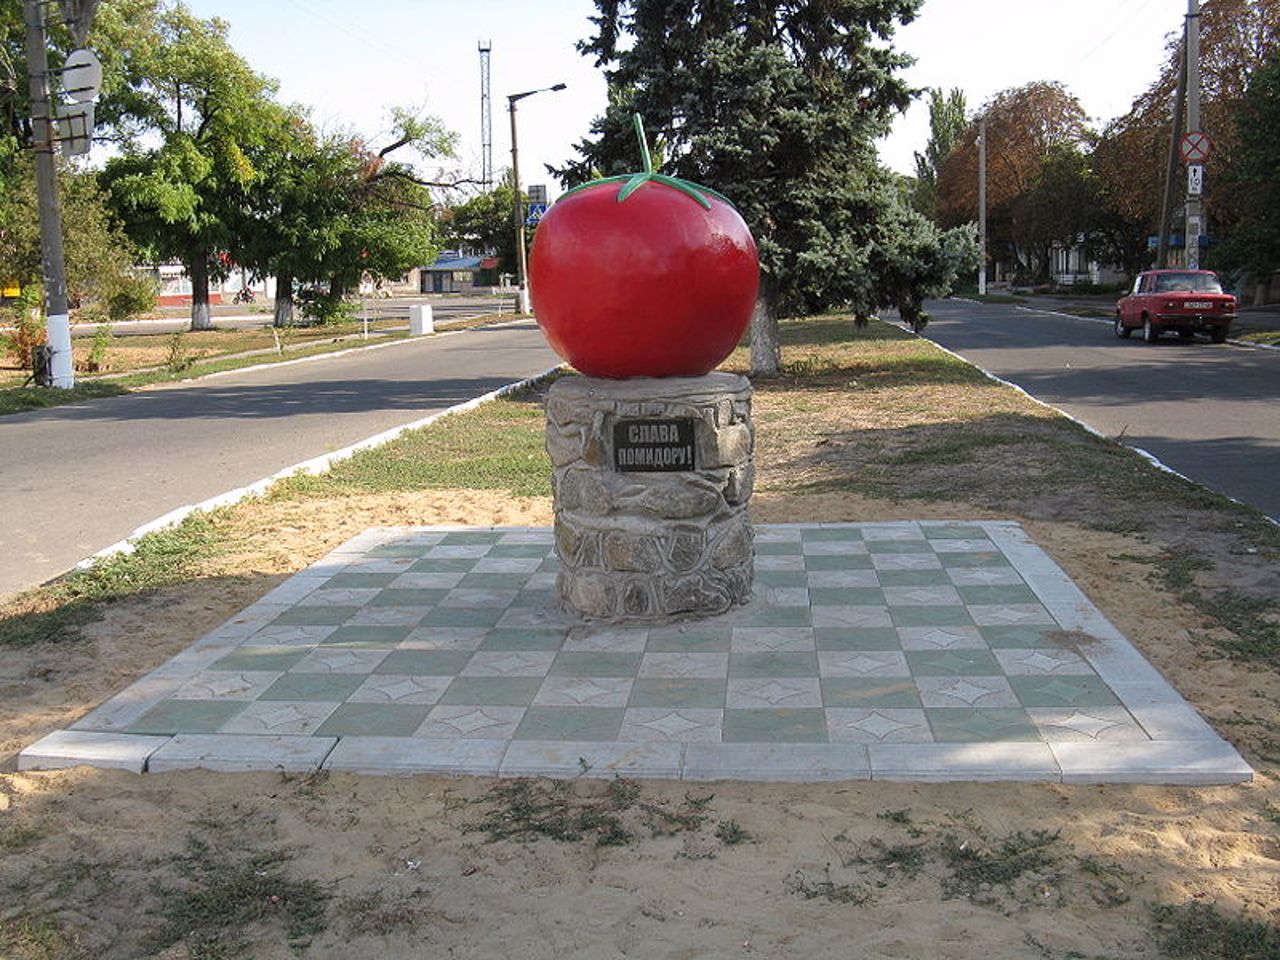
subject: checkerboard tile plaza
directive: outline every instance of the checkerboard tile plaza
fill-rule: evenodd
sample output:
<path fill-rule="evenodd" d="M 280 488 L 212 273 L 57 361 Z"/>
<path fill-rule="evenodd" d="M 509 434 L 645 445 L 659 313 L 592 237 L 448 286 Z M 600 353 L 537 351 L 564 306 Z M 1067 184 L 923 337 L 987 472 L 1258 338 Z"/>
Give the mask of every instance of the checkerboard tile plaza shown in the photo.
<path fill-rule="evenodd" d="M 1249 779 L 1251 771 L 1014 523 L 919 522 L 757 526 L 753 602 L 721 617 L 656 626 L 591 625 L 572 620 L 552 606 L 557 566 L 550 529 L 369 529 L 288 582 L 77 723 L 24 750 L 19 765 L 28 769 L 85 763 L 139 769 L 329 769 L 384 773 L 425 772 L 768 779 L 1021 779 L 1084 782 L 1218 783 Z"/>

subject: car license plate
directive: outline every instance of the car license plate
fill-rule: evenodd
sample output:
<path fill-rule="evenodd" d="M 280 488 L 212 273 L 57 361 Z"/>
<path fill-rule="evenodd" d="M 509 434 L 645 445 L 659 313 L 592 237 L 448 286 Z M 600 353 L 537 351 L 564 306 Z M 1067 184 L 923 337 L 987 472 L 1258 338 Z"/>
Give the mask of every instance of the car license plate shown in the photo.
<path fill-rule="evenodd" d="M 1205 301 L 1187 301 L 1184 305 L 1184 309 L 1195 310 L 1205 310 L 1212 309 L 1212 303 Z"/>

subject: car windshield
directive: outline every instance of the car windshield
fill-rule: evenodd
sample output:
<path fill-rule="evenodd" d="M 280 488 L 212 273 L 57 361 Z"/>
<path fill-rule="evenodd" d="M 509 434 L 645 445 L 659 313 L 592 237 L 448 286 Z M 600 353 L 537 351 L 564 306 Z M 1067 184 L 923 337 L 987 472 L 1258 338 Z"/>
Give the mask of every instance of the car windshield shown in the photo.
<path fill-rule="evenodd" d="M 1182 273 L 1161 274 L 1157 276 L 1156 293 L 1182 292 L 1211 293 L 1222 293 L 1222 288 L 1216 276 L 1210 273 L 1188 272 Z"/>

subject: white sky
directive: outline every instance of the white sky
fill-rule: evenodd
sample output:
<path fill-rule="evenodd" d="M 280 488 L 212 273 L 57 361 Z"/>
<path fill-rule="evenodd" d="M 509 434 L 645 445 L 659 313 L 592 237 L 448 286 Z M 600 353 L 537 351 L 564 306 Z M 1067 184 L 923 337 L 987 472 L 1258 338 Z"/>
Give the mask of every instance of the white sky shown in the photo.
<path fill-rule="evenodd" d="M 479 40 L 490 40 L 493 160 L 497 173 L 510 166 L 510 131 L 506 95 L 563 82 L 569 89 L 521 100 L 518 111 L 521 182 L 546 183 L 554 197 L 559 187 L 542 165 L 563 163 L 605 105 L 604 79 L 574 47 L 592 31 L 586 18 L 596 11 L 590 0 L 253 0 L 187 0 L 197 15 L 228 20 L 232 45 L 257 70 L 280 81 L 282 100 L 308 105 L 321 125 L 355 129 L 377 145 L 390 106 L 423 106 L 460 135 L 459 164 L 476 176 L 481 164 Z M 1100 123 L 1120 115 L 1155 80 L 1166 58 L 1166 38 L 1182 26 L 1187 0 L 1076 0 L 1072 5 L 1044 0 L 926 0 L 918 20 L 899 30 L 893 45 L 918 60 L 904 75 L 916 87 L 962 88 L 971 112 L 999 91 L 1034 81 L 1058 81 L 1079 98 L 1087 113 Z M 927 108 L 921 100 L 896 122 L 892 135 L 880 145 L 883 162 L 902 173 L 914 173 L 913 151 L 923 151 L 928 134 Z"/>

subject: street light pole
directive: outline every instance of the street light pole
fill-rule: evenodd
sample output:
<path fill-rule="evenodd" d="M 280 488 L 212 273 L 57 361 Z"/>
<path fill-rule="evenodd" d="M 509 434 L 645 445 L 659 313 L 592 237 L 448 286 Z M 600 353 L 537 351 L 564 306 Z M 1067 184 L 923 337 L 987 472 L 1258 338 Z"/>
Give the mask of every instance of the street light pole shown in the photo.
<path fill-rule="evenodd" d="M 1186 22 L 1186 71 L 1187 133 L 1200 132 L 1200 13 L 1199 0 L 1189 0 Z M 1186 205 L 1185 238 L 1186 266 L 1191 269 L 1200 269 L 1200 241 L 1203 225 L 1201 198 L 1198 192 L 1192 192 L 1189 178 L 1186 188 Z"/>
<path fill-rule="evenodd" d="M 52 352 L 51 367 L 51 386 L 70 390 L 74 385 L 74 380 L 61 220 L 58 198 L 55 156 L 57 150 L 49 76 L 43 11 L 39 0 L 26 0 L 24 6 L 32 130 L 40 227 L 47 340 Z"/>
<path fill-rule="evenodd" d="M 513 211 L 513 220 L 516 237 L 517 261 L 517 312 L 527 314 L 531 310 L 527 286 L 527 258 L 524 225 L 523 194 L 520 181 L 518 162 L 516 107 L 517 101 L 541 92 L 557 92 L 566 88 L 566 84 L 558 83 L 549 87 L 508 95 L 511 131 L 512 176 L 514 192 Z"/>
<path fill-rule="evenodd" d="M 980 252 L 980 262 L 978 270 L 978 294 L 985 297 L 987 289 L 987 150 L 986 117 L 984 113 L 979 119 L 978 153 L 978 224 Z"/>

